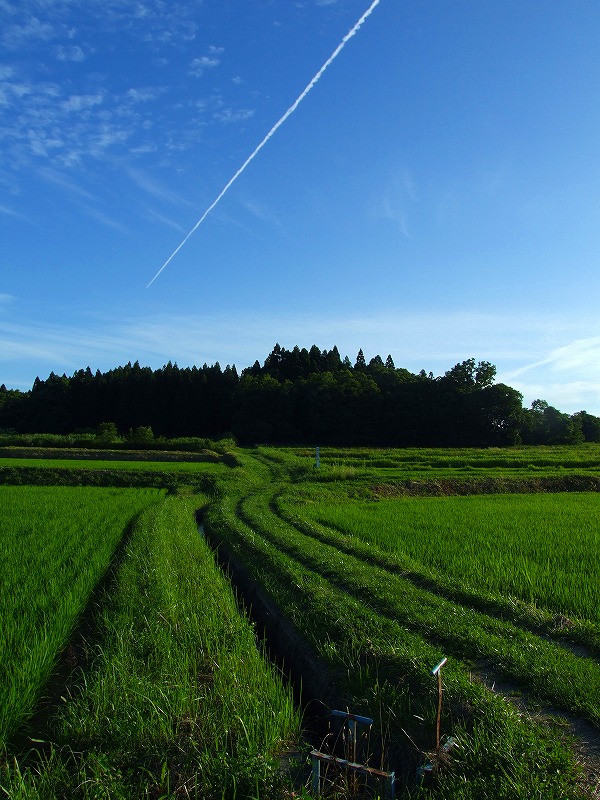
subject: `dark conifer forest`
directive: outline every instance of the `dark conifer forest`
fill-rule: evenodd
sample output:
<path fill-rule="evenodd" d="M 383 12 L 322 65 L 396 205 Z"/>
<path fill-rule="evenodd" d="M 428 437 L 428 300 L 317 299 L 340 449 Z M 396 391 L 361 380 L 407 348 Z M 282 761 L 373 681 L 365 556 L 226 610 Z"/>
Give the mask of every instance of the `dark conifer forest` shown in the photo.
<path fill-rule="evenodd" d="M 170 362 L 158 370 L 130 363 L 104 373 L 83 368 L 70 377 L 51 373 L 46 380 L 37 379 L 27 393 L 0 387 L 0 428 L 3 432 L 63 434 L 96 432 L 108 424 L 122 436 L 149 438 L 197 437 L 216 438 L 233 435 L 240 444 L 305 444 L 400 447 L 506 446 L 516 444 L 569 444 L 600 441 L 600 419 L 583 411 L 568 416 L 541 399 L 524 409 L 519 391 L 495 381 L 496 367 L 488 362 L 469 359 L 457 364 L 440 377 L 396 367 L 391 357 L 366 360 L 361 349 L 354 364 L 346 357 L 342 359 L 336 347 L 328 351 L 316 347 L 288 350 L 276 344 L 262 365 L 257 361 L 239 374 L 234 366 L 207 365 L 181 368 Z"/>

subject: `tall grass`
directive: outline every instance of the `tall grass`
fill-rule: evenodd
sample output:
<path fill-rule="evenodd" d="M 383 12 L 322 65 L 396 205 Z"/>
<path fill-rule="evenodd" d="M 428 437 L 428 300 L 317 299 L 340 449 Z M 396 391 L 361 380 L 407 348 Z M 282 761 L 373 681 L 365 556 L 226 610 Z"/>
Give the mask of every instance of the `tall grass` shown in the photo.
<path fill-rule="evenodd" d="M 0 593 L 3 616 L 0 632 L 0 749 L 17 726 L 33 712 L 40 692 L 88 599 L 93 588 L 104 573 L 129 521 L 143 508 L 158 501 L 163 493 L 158 490 L 127 490 L 88 488 L 0 487 Z"/>
<path fill-rule="evenodd" d="M 49 759 L 27 768 L 6 765 L 3 786 L 17 800 L 33 796 L 60 798 L 72 795 L 85 798 L 156 798 L 161 797 L 234 798 L 275 796 L 278 787 L 277 754 L 299 733 L 300 721 L 289 690 L 259 652 L 251 624 L 239 613 L 230 584 L 215 564 L 213 554 L 197 532 L 193 511 L 206 497 L 170 497 L 140 516 L 129 539 L 114 583 L 96 619 L 96 637 L 88 645 L 88 659 L 71 683 L 64 707 L 58 711 L 49 732 L 53 747 Z"/>

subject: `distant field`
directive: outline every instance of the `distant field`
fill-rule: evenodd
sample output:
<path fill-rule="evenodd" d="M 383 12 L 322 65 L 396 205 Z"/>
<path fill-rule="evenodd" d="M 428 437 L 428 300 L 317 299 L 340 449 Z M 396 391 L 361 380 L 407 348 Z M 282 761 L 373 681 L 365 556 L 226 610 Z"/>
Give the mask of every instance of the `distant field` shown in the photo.
<path fill-rule="evenodd" d="M 30 468 L 59 469 L 117 470 L 171 472 L 206 473 L 212 473 L 219 470 L 224 471 L 229 468 L 224 464 L 206 461 L 179 461 L 125 460 L 121 461 L 115 460 L 87 459 L 83 460 L 73 459 L 31 458 L 0 458 L 0 468 L 5 467 L 13 468 L 17 467 Z"/>
<path fill-rule="evenodd" d="M 315 448 L 261 448 L 261 452 L 275 460 L 297 468 L 314 469 L 316 477 L 320 480 L 362 478 L 389 480 L 402 480 L 409 479 L 424 480 L 453 475 L 464 478 L 480 476 L 509 477 L 538 477 L 546 475 L 559 475 L 571 472 L 600 475 L 600 444 L 591 444 L 576 446 L 532 446 L 477 449 L 473 448 L 455 449 L 426 448 L 416 449 L 320 448 L 320 471 L 315 469 L 316 457 Z"/>
<path fill-rule="evenodd" d="M 111 489 L 91 487 L 60 487 L 0 486 L 0 593 L 3 615 L 0 637 L 0 745 L 33 709 L 39 693 L 94 587 L 105 571 L 127 525 L 140 510 L 159 501 L 165 492 L 154 489 Z"/>

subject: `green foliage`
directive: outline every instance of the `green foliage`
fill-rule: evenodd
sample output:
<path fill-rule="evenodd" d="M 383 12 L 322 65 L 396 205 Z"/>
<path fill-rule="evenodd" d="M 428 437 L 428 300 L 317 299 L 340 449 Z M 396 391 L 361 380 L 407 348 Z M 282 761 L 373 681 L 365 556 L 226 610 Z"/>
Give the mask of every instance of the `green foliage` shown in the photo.
<path fill-rule="evenodd" d="M 529 410 L 524 410 L 523 441 L 530 444 L 575 444 L 584 440 L 580 419 L 562 413 L 542 400 L 534 400 Z"/>
<path fill-rule="evenodd" d="M 491 386 L 496 374 L 496 367 L 487 361 L 481 361 L 476 364 L 475 359 L 470 358 L 456 365 L 450 370 L 445 373 L 445 380 L 460 390 L 465 391 Z"/>
<path fill-rule="evenodd" d="M 396 367 L 390 355 L 385 361 L 377 354 L 368 363 L 361 348 L 354 365 L 335 348 L 321 351 L 317 346 L 287 350 L 277 343 L 262 365 L 257 361 L 239 376 L 235 367 L 219 365 L 181 368 L 170 362 L 156 372 L 135 362 L 103 373 L 80 370 L 71 377 L 52 374 L 44 381 L 37 378 L 28 394 L 0 390 L 0 429 L 13 429 L 36 437 L 41 432 L 75 437 L 74 431 L 95 432 L 80 435 L 92 446 L 134 445 L 146 449 L 173 439 L 217 439 L 230 432 L 244 444 L 305 442 L 326 445 L 480 447 L 513 445 L 519 443 L 571 443 L 600 440 L 600 419 L 584 412 L 569 418 L 543 401 L 524 411 L 520 393 L 504 384 L 495 385 L 496 366 L 485 360 L 466 359 L 438 378 L 423 370 L 417 375 Z M 127 443 L 119 442 L 118 431 L 129 431 Z"/>
<path fill-rule="evenodd" d="M 154 434 L 150 426 L 138 426 L 134 430 L 130 429 L 126 437 L 128 444 L 133 446 L 144 447 L 154 442 Z"/>
<path fill-rule="evenodd" d="M 117 428 L 114 422 L 102 422 L 97 426 L 96 433 L 96 438 L 100 444 L 109 445 L 119 441 L 121 441 L 118 432 Z"/>

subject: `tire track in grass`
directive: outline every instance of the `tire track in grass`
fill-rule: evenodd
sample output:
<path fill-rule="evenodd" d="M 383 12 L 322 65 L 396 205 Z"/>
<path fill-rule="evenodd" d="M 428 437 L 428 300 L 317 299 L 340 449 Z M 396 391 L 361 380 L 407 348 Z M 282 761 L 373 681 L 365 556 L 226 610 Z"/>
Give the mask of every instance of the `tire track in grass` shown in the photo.
<path fill-rule="evenodd" d="M 290 626 L 321 665 L 322 672 L 317 678 L 326 694 L 314 697 L 328 709 L 349 707 L 357 713 L 367 713 L 364 679 L 361 684 L 360 673 L 371 669 L 368 663 L 355 663 L 353 642 L 367 630 L 394 646 L 385 647 L 380 656 L 382 671 L 394 674 L 407 692 L 409 685 L 417 697 L 426 694 L 414 703 L 423 716 L 432 716 L 423 710 L 430 703 L 429 692 L 423 692 L 423 682 L 428 683 L 426 665 L 439 660 L 439 651 L 416 635 L 400 628 L 390 621 L 379 618 L 352 597 L 344 596 L 319 575 L 307 571 L 299 561 L 289 557 L 259 533 L 256 525 L 248 525 L 241 510 L 244 500 L 253 495 L 246 495 L 231 504 L 231 516 L 210 509 L 205 527 L 209 540 L 219 552 L 225 550 L 227 559 L 241 565 L 271 601 L 276 613 Z M 403 773 L 407 770 L 414 776 L 418 764 L 410 748 L 396 762 Z M 344 603 L 344 614 L 340 614 L 338 598 Z"/>
<path fill-rule="evenodd" d="M 521 676 L 481 658 L 473 663 L 463 661 L 466 652 L 456 646 L 456 640 L 450 636 L 444 636 L 420 625 L 413 624 L 406 615 L 399 619 L 398 606 L 386 607 L 380 596 L 377 603 L 370 602 L 366 603 L 364 594 L 370 587 L 362 587 L 357 583 L 354 589 L 349 588 L 346 581 L 338 578 L 338 571 L 323 566 L 335 559 L 311 557 L 261 526 L 259 532 L 288 555 L 323 577 L 337 590 L 346 594 L 390 621 L 405 626 L 414 633 L 421 635 L 434 646 L 442 647 L 445 652 L 453 653 L 455 665 L 470 674 L 472 678 L 509 702 L 538 722 L 547 726 L 551 724 L 562 727 L 569 732 L 575 741 L 574 750 L 588 773 L 588 784 L 594 792 L 600 775 L 600 737 L 596 726 L 575 713 L 559 701 L 559 708 L 549 706 L 539 709 L 528 695 L 531 689 Z M 255 518 L 247 513 L 244 503 L 256 498 L 255 494 L 239 501 L 237 509 L 239 515 L 247 524 L 257 526 Z M 550 691 L 545 699 L 555 703 L 557 699 Z M 551 647 L 557 647 L 556 643 L 548 642 Z M 587 712 L 585 707 L 575 710 Z M 334 549 L 332 545 L 326 543 L 325 546 Z M 486 616 L 475 612 L 480 618 Z M 523 632 L 528 640 L 530 634 Z M 274 507 L 271 501 L 268 509 Z M 470 626 L 472 622 L 464 622 Z"/>
<path fill-rule="evenodd" d="M 600 667 L 590 659 L 581 659 L 558 647 L 507 622 L 503 622 L 420 589 L 399 577 L 363 564 L 353 556 L 344 554 L 332 546 L 316 542 L 271 514 L 273 521 L 286 528 L 286 534 L 276 534 L 248 511 L 248 504 L 261 495 L 254 495 L 239 504 L 239 510 L 247 524 L 254 525 L 262 535 L 336 587 L 364 603 L 368 597 L 368 606 L 380 614 L 421 635 L 461 659 L 473 660 L 476 669 L 481 660 L 496 662 L 493 671 L 499 681 L 508 679 L 517 682 L 541 698 L 564 710 L 584 715 L 597 725 L 600 721 L 600 712 L 597 699 L 600 695 Z M 307 553 L 302 538 L 312 543 L 312 551 Z M 270 513 L 266 502 L 264 511 Z"/>
<path fill-rule="evenodd" d="M 560 732 L 568 731 L 573 741 L 572 748 L 579 762 L 583 764 L 586 774 L 586 791 L 593 797 L 600 797 L 600 736 L 596 727 L 585 720 L 567 711 L 558 711 L 553 708 L 532 709 L 526 704 L 527 695 L 514 693 L 515 687 L 488 669 L 487 674 L 470 672 L 470 677 L 481 683 L 494 694 L 502 698 L 528 717 L 541 724 L 546 729 L 550 726 L 557 730 L 560 738 Z M 299 531 L 295 520 L 288 520 L 277 513 L 277 505 L 274 498 L 277 494 L 277 487 L 272 485 L 268 511 L 287 525 L 292 524 L 300 534 L 305 533 L 301 527 Z M 284 542 L 276 537 L 271 536 L 274 545 L 283 550 L 293 550 L 289 544 L 289 540 Z M 277 480 L 277 472 L 273 464 L 265 464 L 269 469 L 272 479 Z M 246 514 L 243 500 L 238 503 L 238 513 Z M 542 636 L 542 641 L 555 646 L 563 643 L 548 641 L 549 637 Z M 468 666 L 459 664 L 453 659 L 454 665 L 462 668 L 465 672 L 469 672 Z M 577 646 L 570 647 L 567 642 L 566 650 L 576 650 Z M 331 546 L 331 542 L 325 541 L 324 544 Z M 297 557 L 296 551 L 290 557 Z M 358 557 L 351 552 L 347 555 Z M 385 572 L 385 566 L 379 566 Z M 393 617 L 389 622 L 395 622 Z"/>
<path fill-rule="evenodd" d="M 536 613 L 544 619 L 539 622 L 527 617 L 527 605 L 518 601 L 511 603 L 482 597 L 476 593 L 444 585 L 420 572 L 412 565 L 403 565 L 390 554 L 384 552 L 375 545 L 365 543 L 353 537 L 350 544 L 348 535 L 323 522 L 307 522 L 282 508 L 282 494 L 277 494 L 271 499 L 269 507 L 273 514 L 303 534 L 335 548 L 371 566 L 402 578 L 417 588 L 439 596 L 462 606 L 502 621 L 509 619 L 513 625 L 564 648 L 576 656 L 600 660 L 600 641 L 595 642 L 590 639 L 600 636 L 600 632 L 593 626 L 571 621 L 559 615 L 536 609 Z M 582 628 L 573 627 L 582 624 Z"/>

